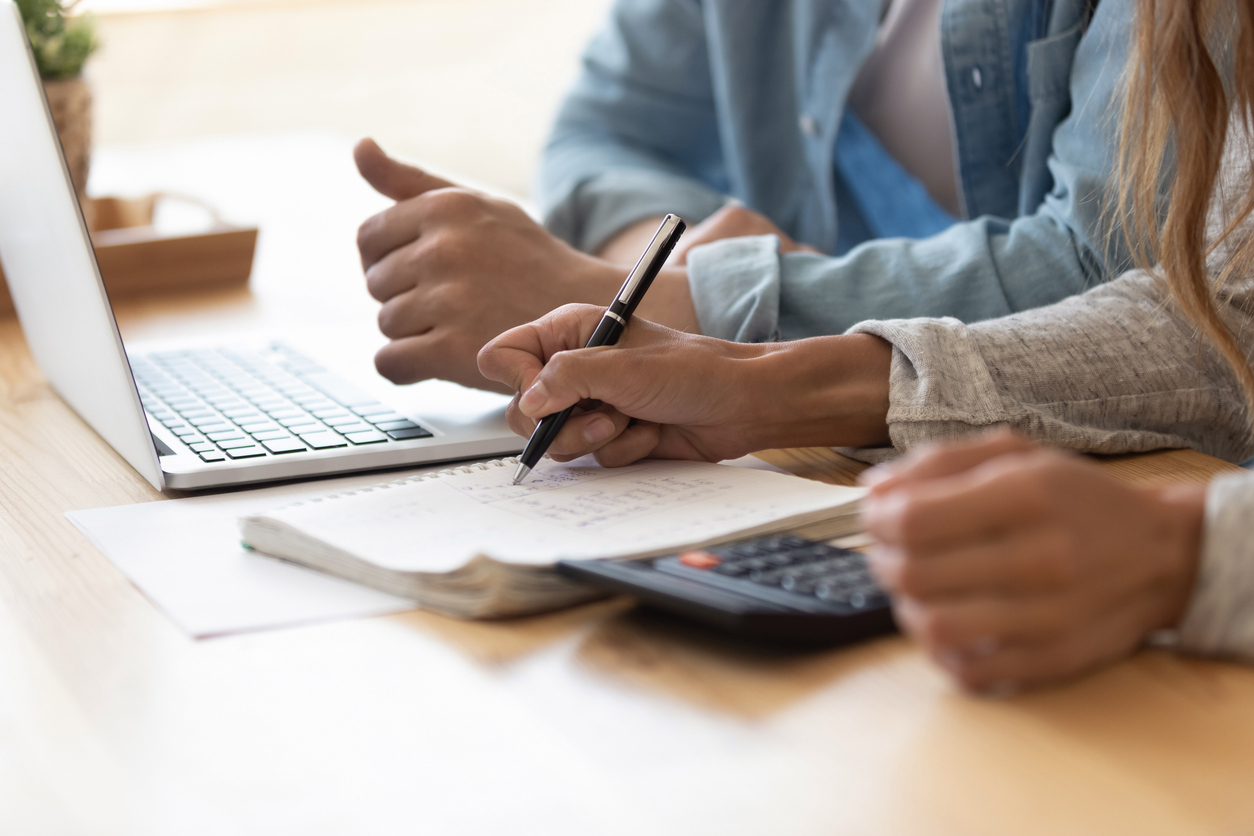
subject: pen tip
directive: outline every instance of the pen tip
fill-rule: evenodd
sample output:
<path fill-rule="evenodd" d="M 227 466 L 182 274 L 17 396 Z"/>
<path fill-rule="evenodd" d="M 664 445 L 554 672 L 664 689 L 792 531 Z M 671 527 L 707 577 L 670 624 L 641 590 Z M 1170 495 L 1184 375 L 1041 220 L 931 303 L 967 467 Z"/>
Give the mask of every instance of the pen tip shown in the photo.
<path fill-rule="evenodd" d="M 532 468 L 520 463 L 514 476 L 512 484 L 517 485 L 521 483 L 524 478 L 528 475 Z"/>

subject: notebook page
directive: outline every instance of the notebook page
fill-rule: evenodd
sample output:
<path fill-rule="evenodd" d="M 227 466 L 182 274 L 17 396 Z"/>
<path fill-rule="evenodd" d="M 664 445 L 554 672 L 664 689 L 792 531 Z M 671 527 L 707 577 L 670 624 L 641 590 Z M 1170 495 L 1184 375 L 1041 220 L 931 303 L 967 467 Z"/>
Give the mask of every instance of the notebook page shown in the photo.
<path fill-rule="evenodd" d="M 694 462 L 644 462 L 616 469 L 543 461 L 523 485 L 512 486 L 513 467 L 488 467 L 425 481 L 382 486 L 288 508 L 265 515 L 386 569 L 442 573 L 459 568 L 481 554 L 504 562 L 544 565 L 561 558 L 592 558 L 641 553 L 715 538 L 794 516 L 810 514 L 857 501 L 864 490 L 831 486 L 782 474 Z"/>

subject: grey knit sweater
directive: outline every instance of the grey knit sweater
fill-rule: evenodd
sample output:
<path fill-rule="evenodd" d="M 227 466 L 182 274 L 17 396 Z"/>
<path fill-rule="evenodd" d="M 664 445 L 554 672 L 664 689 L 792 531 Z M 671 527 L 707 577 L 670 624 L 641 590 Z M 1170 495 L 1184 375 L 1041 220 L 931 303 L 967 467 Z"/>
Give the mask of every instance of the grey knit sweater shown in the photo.
<path fill-rule="evenodd" d="M 894 344 L 888 418 L 893 450 L 855 450 L 860 459 L 875 460 L 926 442 L 950 440 L 993 426 L 1006 426 L 1049 444 L 1098 453 L 1124 453 L 1190 447 L 1236 463 L 1254 457 L 1254 435 L 1236 376 L 1173 303 L 1157 278 L 1138 271 L 1052 306 L 971 325 L 948 318 L 863 322 L 849 332 L 874 334 Z M 1178 634 L 1181 647 L 1195 652 L 1254 658 L 1254 474 L 1219 478 L 1209 488 L 1201 567 L 1190 607 Z M 1231 281 L 1220 296 L 1224 317 L 1249 354 L 1254 354 L 1254 275 Z M 1249 143 L 1231 140 L 1224 184 L 1212 208 L 1211 233 L 1220 228 L 1229 208 L 1246 192 Z M 1218 272 L 1237 236 L 1211 256 L 1212 272 Z M 1249 234 L 1249 224 L 1236 235 Z"/>

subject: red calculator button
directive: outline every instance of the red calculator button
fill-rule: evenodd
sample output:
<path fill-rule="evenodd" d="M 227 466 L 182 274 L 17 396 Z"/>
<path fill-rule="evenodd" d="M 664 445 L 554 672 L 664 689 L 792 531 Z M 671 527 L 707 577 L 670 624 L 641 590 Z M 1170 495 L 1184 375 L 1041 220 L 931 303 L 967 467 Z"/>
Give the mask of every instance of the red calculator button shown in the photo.
<path fill-rule="evenodd" d="M 679 561 L 683 564 L 690 567 L 700 569 L 711 569 L 719 565 L 722 561 L 719 557 L 707 551 L 701 550 L 691 550 L 679 554 Z"/>

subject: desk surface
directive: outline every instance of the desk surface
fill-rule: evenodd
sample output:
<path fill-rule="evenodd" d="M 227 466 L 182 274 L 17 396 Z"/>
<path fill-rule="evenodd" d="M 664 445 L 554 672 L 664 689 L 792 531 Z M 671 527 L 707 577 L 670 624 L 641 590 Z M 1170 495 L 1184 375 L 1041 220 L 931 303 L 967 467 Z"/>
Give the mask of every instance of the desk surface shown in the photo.
<path fill-rule="evenodd" d="M 15 321 L 0 321 L 0 737 L 0 833 L 432 833 L 679 833 L 878 834 L 1237 833 L 1254 821 L 1254 670 L 1151 651 L 1069 686 L 1003 701 L 982 701 L 957 694 L 906 640 L 894 637 L 846 650 L 798 653 L 750 647 L 610 601 L 552 615 L 499 623 L 465 623 L 421 612 L 194 642 L 172 625 L 63 519 L 64 511 L 159 498 L 50 391 L 33 365 Z M 328 291 L 298 307 L 300 320 L 338 310 L 368 311 L 350 267 L 353 217 L 344 216 L 342 236 L 298 239 L 277 224 L 259 256 L 254 292 L 120 305 L 123 333 L 152 336 L 251 323 L 290 322 L 293 278 L 277 258 L 302 242 L 327 247 L 325 265 L 300 278 Z M 1225 465 L 1195 453 L 1175 452 L 1109 460 L 1104 465 L 1132 480 L 1204 479 Z M 763 456 L 802 475 L 848 482 L 858 467 L 828 450 L 790 450 Z"/>

